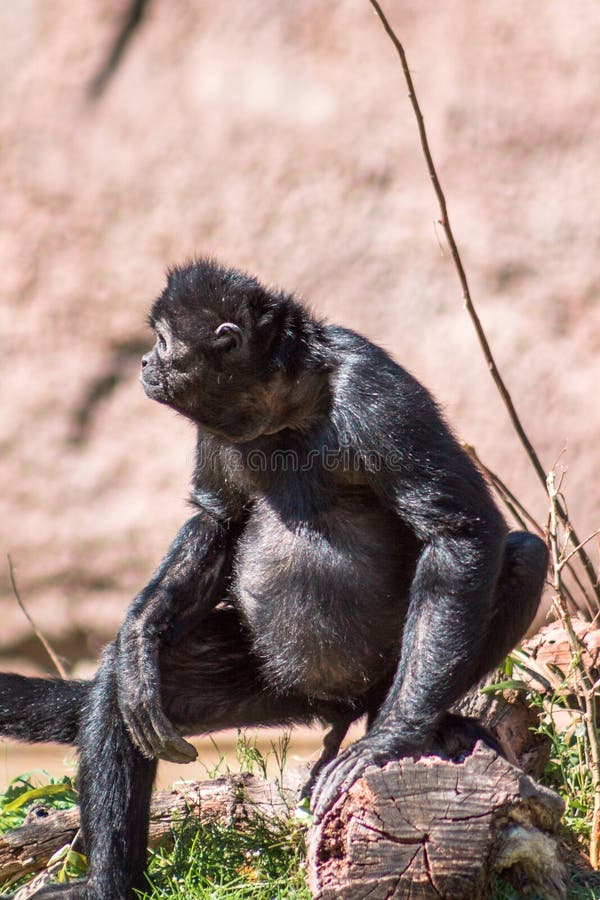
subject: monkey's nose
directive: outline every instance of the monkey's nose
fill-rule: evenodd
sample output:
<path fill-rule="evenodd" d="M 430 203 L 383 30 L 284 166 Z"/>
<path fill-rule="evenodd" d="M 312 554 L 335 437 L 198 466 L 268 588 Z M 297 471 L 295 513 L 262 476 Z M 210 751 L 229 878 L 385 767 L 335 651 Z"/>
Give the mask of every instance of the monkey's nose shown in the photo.
<path fill-rule="evenodd" d="M 149 352 L 142 357 L 141 362 L 142 368 L 145 368 L 149 362 L 150 354 Z"/>

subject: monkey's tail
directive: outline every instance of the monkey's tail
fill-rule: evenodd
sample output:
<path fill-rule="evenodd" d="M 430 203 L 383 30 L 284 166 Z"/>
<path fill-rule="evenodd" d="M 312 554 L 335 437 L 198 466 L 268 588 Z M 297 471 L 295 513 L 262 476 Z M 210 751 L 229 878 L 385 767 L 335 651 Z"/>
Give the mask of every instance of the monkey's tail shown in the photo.
<path fill-rule="evenodd" d="M 31 742 L 52 742 L 75 744 L 80 720 L 92 683 L 91 681 L 36 678 L 7 673 L 0 673 L 0 736 Z"/>

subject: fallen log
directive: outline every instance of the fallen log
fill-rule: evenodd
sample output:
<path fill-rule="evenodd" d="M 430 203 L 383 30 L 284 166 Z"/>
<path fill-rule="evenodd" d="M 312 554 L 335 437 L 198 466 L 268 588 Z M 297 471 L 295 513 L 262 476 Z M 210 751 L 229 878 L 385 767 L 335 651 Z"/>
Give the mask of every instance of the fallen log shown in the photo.
<path fill-rule="evenodd" d="M 150 848 L 158 847 L 177 824 L 190 816 L 203 823 L 218 821 L 225 824 L 239 824 L 241 828 L 245 820 L 257 815 L 269 818 L 287 816 L 299 790 L 299 779 L 295 778 L 282 792 L 277 783 L 248 775 L 235 775 L 201 782 L 179 782 L 169 791 L 157 791 L 152 797 L 149 843 Z M 79 829 L 79 808 L 53 812 L 42 805 L 37 805 L 30 812 L 23 826 L 0 836 L 0 883 L 6 885 L 43 870 L 56 852 L 73 841 Z"/>

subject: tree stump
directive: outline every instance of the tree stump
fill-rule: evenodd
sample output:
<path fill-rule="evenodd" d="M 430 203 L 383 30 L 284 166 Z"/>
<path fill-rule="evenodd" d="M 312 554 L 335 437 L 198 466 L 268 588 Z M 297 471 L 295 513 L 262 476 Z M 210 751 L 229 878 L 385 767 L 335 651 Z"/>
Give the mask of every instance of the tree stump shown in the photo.
<path fill-rule="evenodd" d="M 309 835 L 309 884 L 314 900 L 331 900 L 335 898 L 381 900 L 396 898 L 461 900 L 489 897 L 493 873 L 499 873 L 518 886 L 535 891 L 546 900 L 563 900 L 566 896 L 566 873 L 556 832 L 563 810 L 563 801 L 553 792 L 537 784 L 527 775 L 478 742 L 474 752 L 459 764 L 431 756 L 415 761 L 408 759 L 390 763 L 382 769 L 370 768 Z"/>

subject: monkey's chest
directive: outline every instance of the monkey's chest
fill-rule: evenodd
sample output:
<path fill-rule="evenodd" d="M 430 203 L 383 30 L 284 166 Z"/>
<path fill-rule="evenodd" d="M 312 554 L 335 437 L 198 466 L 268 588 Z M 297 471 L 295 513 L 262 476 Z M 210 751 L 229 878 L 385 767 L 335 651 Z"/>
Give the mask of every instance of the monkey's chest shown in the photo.
<path fill-rule="evenodd" d="M 270 684 L 284 691 L 297 691 L 314 697 L 346 699 L 362 695 L 391 668 L 399 654 L 406 599 L 414 565 L 412 547 L 405 553 L 396 519 L 389 520 L 386 513 L 353 509 L 351 520 L 339 509 L 300 524 L 285 522 L 266 504 L 258 508 L 243 536 L 236 560 L 234 594 L 240 610 L 251 631 L 255 648 Z"/>

